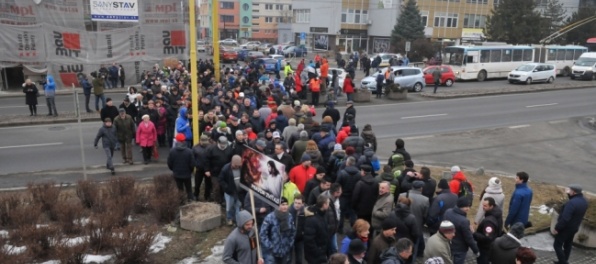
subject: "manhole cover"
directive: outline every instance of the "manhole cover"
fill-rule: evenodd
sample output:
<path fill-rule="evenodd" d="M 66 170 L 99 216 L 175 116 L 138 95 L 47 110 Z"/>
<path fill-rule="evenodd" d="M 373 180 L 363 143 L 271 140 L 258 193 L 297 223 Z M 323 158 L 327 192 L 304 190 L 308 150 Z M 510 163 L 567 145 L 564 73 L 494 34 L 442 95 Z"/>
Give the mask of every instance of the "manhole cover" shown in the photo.
<path fill-rule="evenodd" d="M 56 127 L 51 127 L 47 130 L 52 131 L 59 131 L 66 130 L 66 127 L 62 126 L 54 126 Z"/>

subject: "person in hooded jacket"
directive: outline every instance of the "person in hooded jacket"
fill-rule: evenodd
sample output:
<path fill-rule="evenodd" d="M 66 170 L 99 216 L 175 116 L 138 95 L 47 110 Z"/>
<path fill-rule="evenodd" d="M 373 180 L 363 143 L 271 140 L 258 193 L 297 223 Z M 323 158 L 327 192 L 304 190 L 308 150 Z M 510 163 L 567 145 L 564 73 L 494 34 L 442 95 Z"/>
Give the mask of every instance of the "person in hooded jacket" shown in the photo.
<path fill-rule="evenodd" d="M 340 112 L 334 107 L 335 105 L 336 104 L 332 101 L 328 101 L 327 104 L 327 106 L 325 110 L 322 115 L 324 117 L 328 116 L 332 118 L 334 128 L 337 127 L 337 123 L 338 123 L 341 117 Z"/>
<path fill-rule="evenodd" d="M 104 125 L 99 129 L 94 141 L 94 146 L 96 149 L 99 139 L 102 139 L 102 145 L 107 158 L 106 168 L 110 170 L 113 176 L 115 173 L 114 166 L 112 161 L 114 149 L 118 141 L 116 134 L 116 130 L 114 126 L 112 126 L 112 121 L 109 117 L 104 120 Z"/>
<path fill-rule="evenodd" d="M 185 107 L 181 107 L 179 111 L 178 117 L 176 120 L 175 125 L 176 133 L 181 133 L 185 135 L 186 141 L 191 143 L 192 145 L 192 132 L 191 128 L 190 119 L 189 121 L 190 114 L 187 113 L 188 109 Z"/>
<path fill-rule="evenodd" d="M 44 86 L 44 94 L 46 98 L 46 102 L 49 111 L 48 116 L 55 115 L 53 116 L 58 116 L 55 100 L 56 86 L 56 84 L 52 75 L 47 75 L 46 82 Z M 97 108 L 97 104 L 96 102 L 96 106 Z"/>
<path fill-rule="evenodd" d="M 410 210 L 411 200 L 405 197 L 400 197 L 396 205 L 394 210 L 394 214 L 389 216 L 396 219 L 397 226 L 397 230 L 400 230 L 396 234 L 396 239 L 405 238 L 415 241 L 418 237 L 422 236 L 422 230 L 419 230 L 416 217 L 412 214 Z"/>
<path fill-rule="evenodd" d="M 268 214 L 265 218 L 259 232 L 264 259 L 266 263 L 281 263 L 283 264 L 290 263 L 292 250 L 294 243 L 294 238 L 296 234 L 296 227 L 293 223 L 292 215 L 288 212 L 289 206 L 287 199 L 282 197 L 279 208 Z"/>
<path fill-rule="evenodd" d="M 503 226 L 502 210 L 496 205 L 495 201 L 492 197 L 488 197 L 482 200 L 482 208 L 485 213 L 485 216 L 478 226 L 473 235 L 477 243 L 481 254 L 477 258 L 477 264 L 489 264 L 489 258 L 490 246 L 495 239 L 501 235 Z"/>
<path fill-rule="evenodd" d="M 357 183 L 361 178 L 361 174 L 360 170 L 356 166 L 356 161 L 354 157 L 347 157 L 345 161 L 345 168 L 341 170 L 338 174 L 337 181 L 342 187 L 343 192 L 340 198 L 340 202 L 342 218 L 340 222 L 339 232 L 343 231 L 343 220 L 346 216 L 350 221 L 350 225 L 353 225 L 357 218 L 355 212 L 352 207 L 352 202 L 353 192 Z"/>
<path fill-rule="evenodd" d="M 328 229 L 325 217 L 327 210 L 330 210 L 330 201 L 328 197 L 322 196 L 318 196 L 316 204 L 305 209 L 304 240 L 304 252 L 309 253 L 304 256 L 308 264 L 322 264 L 327 263 L 329 242 L 330 234 L 328 234 Z"/>
<path fill-rule="evenodd" d="M 357 167 L 361 167 L 363 165 L 370 165 L 372 168 L 372 176 L 375 177 L 377 176 L 377 172 L 381 169 L 379 160 L 375 153 L 375 152 L 372 147 L 373 146 L 367 145 L 364 149 L 363 153 L 358 160 L 357 165 Z"/>
<path fill-rule="evenodd" d="M 342 145 L 344 149 L 347 149 L 347 147 L 353 147 L 358 155 L 362 155 L 365 147 L 365 142 L 363 138 L 359 136 L 358 129 L 354 124 L 350 129 L 350 135 L 343 141 Z"/>
<path fill-rule="evenodd" d="M 217 140 L 217 144 L 210 146 L 207 150 L 207 162 L 204 164 L 205 168 L 205 176 L 211 180 L 213 188 L 213 196 L 212 198 L 215 202 L 220 203 L 222 202 L 223 194 L 220 189 L 219 181 L 218 178 L 225 164 L 229 162 L 233 155 L 232 149 L 226 137 L 222 136 Z M 205 193 L 205 195 L 210 196 L 212 193 Z"/>
<path fill-rule="evenodd" d="M 437 185 L 437 189 L 436 196 L 431 203 L 429 208 L 427 220 L 426 224 L 431 235 L 437 232 L 438 229 L 441 222 L 444 218 L 444 214 L 447 209 L 454 208 L 457 203 L 458 197 L 450 191 L 449 186 L 446 179 L 441 179 Z"/>
<path fill-rule="evenodd" d="M 226 239 L 225 241 L 222 259 L 225 264 L 264 264 L 264 260 L 257 257 L 257 252 L 258 248 L 255 246 L 256 242 L 256 237 L 253 229 L 254 225 L 254 217 L 247 211 L 243 210 L 238 213 L 236 217 L 238 225 L 238 227 L 233 229 Z"/>
<path fill-rule="evenodd" d="M 489 261 L 496 264 L 501 263 L 515 263 L 516 255 L 518 248 L 522 245 L 520 240 L 524 235 L 524 223 L 518 222 L 513 224 L 509 230 L 509 232 L 495 239 L 491 246 L 489 254 Z"/>
<path fill-rule="evenodd" d="M 412 250 L 414 245 L 412 241 L 406 238 L 398 239 L 394 247 L 392 247 L 385 251 L 381 254 L 380 258 L 382 262 L 379 263 L 383 264 L 406 264 L 408 260 L 412 254 Z"/>
<path fill-rule="evenodd" d="M 502 210 L 503 208 L 505 194 L 504 196 L 500 178 L 493 177 L 488 180 L 488 185 L 480 195 L 480 201 L 483 201 L 486 198 L 490 197 L 494 199 L 496 206 Z M 482 209 L 483 207 L 482 202 L 479 204 L 477 213 L 474 220 L 474 224 L 477 225 L 481 222 L 484 217 L 484 212 Z"/>
<path fill-rule="evenodd" d="M 376 136 L 372 130 L 372 126 L 370 124 L 366 124 L 363 129 L 360 136 L 363 138 L 366 145 L 370 145 L 375 153 L 377 150 L 377 141 Z"/>
<path fill-rule="evenodd" d="M 330 156 L 328 163 L 327 161 L 326 171 L 329 177 L 331 178 L 332 182 L 336 182 L 337 181 L 337 177 L 340 169 L 341 164 L 345 162 L 346 154 L 344 150 L 342 148 L 341 144 L 336 143 L 334 146 L 333 151 Z"/>
<path fill-rule="evenodd" d="M 344 112 L 343 119 L 342 121 L 351 125 L 353 125 L 355 124 L 356 114 L 356 109 L 354 108 L 353 101 L 352 102 L 349 98 L 346 104 L 346 108 Z M 344 83 L 344 92 L 346 89 L 346 87 Z M 350 78 L 346 77 L 346 81 L 347 80 Z M 352 92 L 349 94 L 353 93 L 353 89 L 352 87 Z M 346 94 L 348 94 L 347 91 Z"/>
<path fill-rule="evenodd" d="M 374 206 L 378 196 L 378 183 L 376 183 L 372 175 L 372 167 L 368 165 L 362 165 L 360 169 L 361 169 L 361 179 L 356 184 L 353 191 L 352 196 L 352 207 L 356 213 L 359 218 L 372 222 L 372 210 L 371 210 Z"/>
<path fill-rule="evenodd" d="M 187 195 L 187 199 L 190 201 L 194 199 L 191 180 L 193 171 L 195 167 L 195 159 L 193 153 L 191 149 L 187 148 L 185 140 L 183 134 L 176 135 L 176 146 L 170 152 L 167 161 L 168 168 L 172 171 L 177 187 L 179 191 L 186 191 Z"/>
<path fill-rule="evenodd" d="M 343 143 L 345 140 L 350 134 L 350 130 L 351 128 L 349 124 L 348 123 L 344 123 L 338 132 L 336 139 L 336 143 L 343 144 Z"/>

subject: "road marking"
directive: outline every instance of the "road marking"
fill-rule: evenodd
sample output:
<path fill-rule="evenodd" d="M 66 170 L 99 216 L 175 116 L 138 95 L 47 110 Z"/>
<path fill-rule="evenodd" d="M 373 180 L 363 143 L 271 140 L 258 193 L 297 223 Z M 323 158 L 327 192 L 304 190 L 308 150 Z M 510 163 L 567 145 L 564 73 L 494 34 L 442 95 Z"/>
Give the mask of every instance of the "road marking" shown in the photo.
<path fill-rule="evenodd" d="M 16 106 L 0 106 L 0 109 L 9 108 L 24 107 L 29 107 L 26 105 L 18 105 Z M 37 105 L 37 107 L 46 107 L 46 105 Z"/>
<path fill-rule="evenodd" d="M 18 148 L 35 147 L 50 146 L 61 145 L 64 143 L 62 142 L 54 142 L 56 143 L 51 143 L 33 144 L 24 145 L 8 146 L 4 146 L 0 147 L 0 149 L 5 149 Z"/>
<path fill-rule="evenodd" d="M 435 136 L 433 135 L 426 135 L 422 136 L 417 136 L 409 137 L 401 138 L 404 140 L 416 140 L 421 139 L 432 138 Z"/>
<path fill-rule="evenodd" d="M 512 126 L 508 127 L 511 129 L 515 129 L 529 127 L 531 126 L 528 124 L 523 124 L 525 125 L 520 125 Z"/>
<path fill-rule="evenodd" d="M 542 104 L 534 105 L 526 106 L 526 108 L 531 108 L 538 107 L 549 106 L 558 105 L 558 103 L 552 103 L 548 104 Z"/>
<path fill-rule="evenodd" d="M 23 126 L 7 127 L 0 127 L 0 130 L 19 129 L 25 128 L 40 127 L 46 127 L 65 126 L 69 126 L 69 129 L 73 127 L 78 128 L 78 123 L 52 123 L 54 124 L 36 125 L 35 124 Z M 96 122 L 90 121 L 92 122 L 82 122 L 81 125 L 82 127 L 97 126 Z"/>
<path fill-rule="evenodd" d="M 567 120 L 553 120 L 555 121 L 550 121 L 547 123 L 552 124 L 557 124 L 566 123 L 569 121 Z"/>
<path fill-rule="evenodd" d="M 425 115 L 419 116 L 413 116 L 405 117 L 401 117 L 401 119 L 410 119 L 421 118 L 430 117 L 445 116 L 448 114 L 444 113 L 442 114 Z"/>

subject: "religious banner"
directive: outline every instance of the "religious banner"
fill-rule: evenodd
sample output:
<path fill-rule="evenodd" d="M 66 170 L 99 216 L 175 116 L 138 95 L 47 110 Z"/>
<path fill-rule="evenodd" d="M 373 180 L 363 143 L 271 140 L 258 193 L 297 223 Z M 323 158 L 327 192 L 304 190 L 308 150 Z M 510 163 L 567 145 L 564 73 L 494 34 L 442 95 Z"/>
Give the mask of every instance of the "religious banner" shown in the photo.
<path fill-rule="evenodd" d="M 146 50 L 145 35 L 142 34 L 140 26 L 136 26 L 136 27 L 99 32 L 95 32 L 95 38 L 96 44 L 94 56 L 94 62 L 110 63 L 114 62 L 121 63 L 141 60 L 146 54 Z"/>
<path fill-rule="evenodd" d="M 188 21 L 189 16 L 188 9 L 188 5 L 184 3 L 187 1 L 171 0 L 162 0 L 160 1 L 142 1 L 141 5 L 140 14 L 140 24 L 144 26 L 145 25 L 174 24 L 182 24 L 186 21 Z"/>
<path fill-rule="evenodd" d="M 46 62 L 46 57 L 44 36 L 41 25 L 21 26 L 16 26 L 4 25 L 0 31 L 0 42 L 4 48 L 0 50 L 0 58 L 5 61 L 22 62 Z"/>
<path fill-rule="evenodd" d="M 94 21 L 117 21 L 134 22 L 138 22 L 139 18 L 139 9 L 138 5 L 137 0 L 118 1 L 109 1 L 91 0 L 90 5 L 91 19 Z"/>
<path fill-rule="evenodd" d="M 83 2 L 85 1 L 77 0 L 38 0 L 34 1 L 26 0 L 18 0 L 25 2 L 41 2 L 37 6 L 39 16 L 41 21 L 55 26 L 79 29 L 85 29 L 84 9 Z"/>
<path fill-rule="evenodd" d="M 39 22 L 37 6 L 35 5 L 33 1 L 13 0 L 0 0 L 0 24 L 17 25 L 31 25 L 38 24 Z"/>
<path fill-rule="evenodd" d="M 187 48 L 189 45 L 185 26 L 181 24 L 179 25 L 171 24 L 169 25 L 151 25 L 149 26 L 143 25 L 141 31 L 144 36 L 145 41 L 146 55 L 145 60 L 151 60 L 153 61 L 162 59 L 168 57 L 174 57 L 180 60 L 189 60 L 189 52 Z"/>
<path fill-rule="evenodd" d="M 268 157 L 268 156 L 251 148 L 246 147 L 242 154 L 242 164 L 240 181 L 240 185 L 245 189 L 254 191 L 256 197 L 264 201 L 273 206 L 279 206 L 282 195 L 282 189 L 284 181 L 284 177 L 287 177 L 285 170 L 285 165 Z"/>

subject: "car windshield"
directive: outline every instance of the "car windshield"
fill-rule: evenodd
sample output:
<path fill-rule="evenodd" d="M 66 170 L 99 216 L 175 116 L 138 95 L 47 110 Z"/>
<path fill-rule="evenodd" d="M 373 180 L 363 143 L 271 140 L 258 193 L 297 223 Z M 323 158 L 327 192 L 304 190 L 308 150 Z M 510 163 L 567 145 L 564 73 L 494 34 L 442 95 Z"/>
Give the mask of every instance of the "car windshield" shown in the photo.
<path fill-rule="evenodd" d="M 523 65 L 519 67 L 515 70 L 517 71 L 521 71 L 528 72 L 533 70 L 535 66 L 533 65 Z"/>
<path fill-rule="evenodd" d="M 265 59 L 262 61 L 266 64 L 275 64 L 277 61 L 273 59 Z"/>
<path fill-rule="evenodd" d="M 461 66 L 463 62 L 464 49 L 460 48 L 450 47 L 446 48 L 445 49 L 445 59 L 442 61 L 446 62 L 445 64 L 457 66 Z"/>
<path fill-rule="evenodd" d="M 596 59 L 592 58 L 580 58 L 576 61 L 575 65 L 580 66 L 594 66 L 592 65 L 596 64 Z"/>

